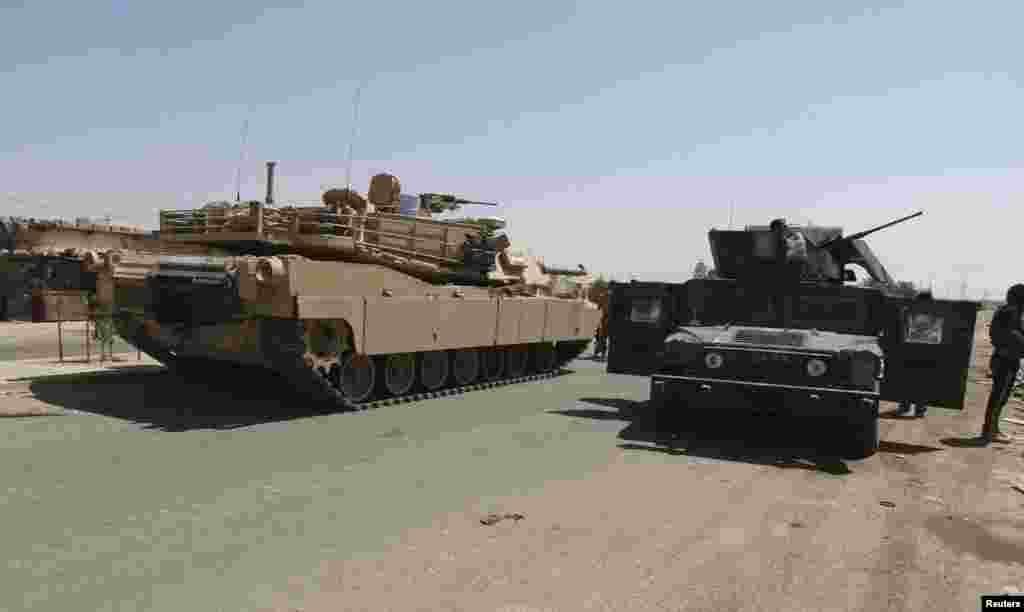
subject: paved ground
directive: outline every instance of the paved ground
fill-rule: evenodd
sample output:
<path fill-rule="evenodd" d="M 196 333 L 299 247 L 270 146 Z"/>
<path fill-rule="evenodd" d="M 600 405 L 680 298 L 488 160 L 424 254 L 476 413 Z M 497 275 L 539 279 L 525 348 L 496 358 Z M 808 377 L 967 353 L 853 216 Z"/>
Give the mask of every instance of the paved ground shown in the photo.
<path fill-rule="evenodd" d="M 0 403 L 52 416 L 3 419 L 2 541 L 6 563 L 0 570 L 0 609 L 25 610 L 804 610 L 977 610 L 980 594 L 1024 587 L 1024 495 L 1011 487 L 1024 468 L 1024 443 L 979 449 L 970 443 L 980 424 L 988 380 L 977 371 L 970 386 L 970 407 L 963 413 L 934 409 L 925 420 L 884 418 L 882 452 L 866 461 L 843 462 L 799 446 L 816 432 L 801 432 L 796 425 L 736 419 L 665 445 L 645 417 L 646 380 L 605 375 L 601 364 L 579 359 L 572 376 L 355 414 L 314 415 L 252 378 L 236 388 L 188 385 L 145 367 L 116 376 L 80 375 L 59 382 L 23 381 L 0 385 Z M 517 515 L 490 526 L 479 522 L 490 513 Z M 1006 416 L 1024 418 L 1017 402 Z"/>

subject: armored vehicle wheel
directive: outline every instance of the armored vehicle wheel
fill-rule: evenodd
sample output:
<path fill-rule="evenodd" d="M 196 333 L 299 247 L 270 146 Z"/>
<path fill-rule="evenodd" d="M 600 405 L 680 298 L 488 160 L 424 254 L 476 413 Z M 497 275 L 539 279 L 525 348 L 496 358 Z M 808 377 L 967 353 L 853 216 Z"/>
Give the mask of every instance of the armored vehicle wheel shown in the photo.
<path fill-rule="evenodd" d="M 381 357 L 381 368 L 383 372 L 382 381 L 385 391 L 392 396 L 400 396 L 409 392 L 414 386 L 416 379 L 416 357 L 414 353 L 399 353 Z"/>
<path fill-rule="evenodd" d="M 549 343 L 542 343 L 532 346 L 534 368 L 537 372 L 542 373 L 548 372 L 555 368 L 556 354 L 553 346 Z"/>
<path fill-rule="evenodd" d="M 526 346 L 521 345 L 505 348 L 505 372 L 507 377 L 514 378 L 523 376 L 526 370 L 529 354 Z"/>
<path fill-rule="evenodd" d="M 478 377 L 480 370 L 480 363 L 479 352 L 475 349 L 460 349 L 455 351 L 452 356 L 452 372 L 457 385 L 462 386 L 472 384 Z"/>
<path fill-rule="evenodd" d="M 683 415 L 688 415 L 691 419 L 695 416 L 678 405 L 678 400 L 668 393 L 663 383 L 651 379 L 650 393 L 648 403 L 650 422 L 660 439 L 666 439 L 683 430 L 685 425 Z"/>
<path fill-rule="evenodd" d="M 878 401 L 869 402 L 865 401 L 859 405 L 855 402 L 851 402 L 851 414 L 846 422 L 847 426 L 844 432 L 844 445 L 842 457 L 850 460 L 864 459 L 873 455 L 878 451 L 880 443 L 879 434 Z"/>
<path fill-rule="evenodd" d="M 495 348 L 481 350 L 481 372 L 484 379 L 488 381 L 492 381 L 501 378 L 504 368 L 504 353 L 501 349 Z"/>
<path fill-rule="evenodd" d="M 333 372 L 337 377 L 336 383 L 343 396 L 350 401 L 355 402 L 367 401 L 373 394 L 376 381 L 376 368 L 373 359 L 365 355 L 349 354 L 343 358 L 337 371 Z"/>
<path fill-rule="evenodd" d="M 444 386 L 448 379 L 450 370 L 449 365 L 449 358 L 446 351 L 431 351 L 420 354 L 419 372 L 421 385 L 428 391 L 434 391 L 439 389 Z"/>

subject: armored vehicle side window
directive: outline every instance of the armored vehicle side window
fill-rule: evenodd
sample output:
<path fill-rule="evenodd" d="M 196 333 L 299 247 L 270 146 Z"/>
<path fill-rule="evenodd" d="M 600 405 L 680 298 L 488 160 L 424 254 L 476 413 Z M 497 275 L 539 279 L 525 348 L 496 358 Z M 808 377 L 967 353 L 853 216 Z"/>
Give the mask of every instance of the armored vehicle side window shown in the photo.
<path fill-rule="evenodd" d="M 657 323 L 661 316 L 661 300 L 658 298 L 633 298 L 630 320 L 637 323 Z"/>
<path fill-rule="evenodd" d="M 943 340 L 943 332 L 944 318 L 933 314 L 908 312 L 905 316 L 904 340 L 908 343 L 925 344 L 941 344 Z"/>

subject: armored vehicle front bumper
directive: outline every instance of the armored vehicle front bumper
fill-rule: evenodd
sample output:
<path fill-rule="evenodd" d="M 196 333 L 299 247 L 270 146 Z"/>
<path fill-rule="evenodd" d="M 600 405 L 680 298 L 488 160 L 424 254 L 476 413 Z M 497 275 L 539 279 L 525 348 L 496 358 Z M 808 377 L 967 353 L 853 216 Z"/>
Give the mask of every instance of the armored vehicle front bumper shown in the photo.
<path fill-rule="evenodd" d="M 705 409 L 712 409 L 716 411 L 740 411 L 773 412 L 798 416 L 839 416 L 854 407 L 863 406 L 875 406 L 880 396 L 877 390 L 864 390 L 830 387 L 822 387 L 664 374 L 656 374 L 651 377 L 651 403 L 660 408 L 683 411 Z"/>

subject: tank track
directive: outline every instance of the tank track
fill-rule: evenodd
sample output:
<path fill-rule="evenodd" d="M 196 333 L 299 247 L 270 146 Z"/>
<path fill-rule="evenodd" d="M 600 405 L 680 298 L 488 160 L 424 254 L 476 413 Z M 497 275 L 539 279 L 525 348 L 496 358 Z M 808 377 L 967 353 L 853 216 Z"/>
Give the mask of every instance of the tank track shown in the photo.
<path fill-rule="evenodd" d="M 262 352 L 268 362 L 267 367 L 284 380 L 298 394 L 311 400 L 325 411 L 358 411 L 461 394 L 469 392 L 564 376 L 564 366 L 584 352 L 591 341 L 564 342 L 556 345 L 556 358 L 552 371 L 478 382 L 469 385 L 455 386 L 449 376 L 449 385 L 435 391 L 410 392 L 404 395 L 370 399 L 362 402 L 353 402 L 344 396 L 329 378 L 328 373 L 308 366 L 304 358 L 306 352 L 304 328 L 301 320 L 267 319 L 262 328 Z M 217 364 L 201 359 L 183 359 L 149 339 L 137 319 L 128 316 L 114 318 L 119 335 L 139 349 L 165 365 L 170 372 L 186 379 L 198 379 L 217 378 L 217 373 L 210 370 Z"/>
<path fill-rule="evenodd" d="M 270 361 L 272 368 L 300 393 L 328 409 L 347 411 L 357 411 L 460 394 L 473 391 L 552 378 L 563 375 L 563 367 L 584 352 L 590 341 L 559 343 L 555 364 L 551 371 L 488 381 L 483 381 L 463 386 L 453 386 L 449 376 L 449 385 L 436 391 L 414 392 L 403 395 L 365 401 L 356 403 L 351 401 L 343 395 L 330 379 L 329 374 L 321 369 L 310 368 L 304 361 L 305 349 L 304 331 L 301 321 L 275 319 L 267 321 L 262 330 L 264 356 Z"/>

